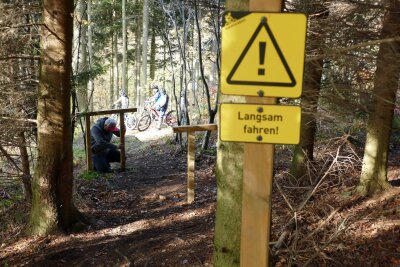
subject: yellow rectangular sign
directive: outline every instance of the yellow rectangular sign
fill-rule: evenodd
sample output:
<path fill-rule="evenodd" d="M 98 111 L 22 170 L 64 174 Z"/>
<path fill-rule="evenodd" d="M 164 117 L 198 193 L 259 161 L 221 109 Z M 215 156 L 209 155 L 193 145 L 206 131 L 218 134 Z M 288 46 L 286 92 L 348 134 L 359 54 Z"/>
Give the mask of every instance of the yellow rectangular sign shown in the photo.
<path fill-rule="evenodd" d="M 304 14 L 282 13 L 232 12 L 226 11 L 223 19 L 221 50 L 221 90 L 222 94 L 257 96 L 284 97 L 299 98 L 302 91 L 306 35 L 307 18 Z"/>
<path fill-rule="evenodd" d="M 301 108 L 297 106 L 269 105 L 248 104 L 220 104 L 220 126 L 219 128 L 221 141 L 249 142 L 260 143 L 287 144 L 298 144 L 300 139 Z"/>

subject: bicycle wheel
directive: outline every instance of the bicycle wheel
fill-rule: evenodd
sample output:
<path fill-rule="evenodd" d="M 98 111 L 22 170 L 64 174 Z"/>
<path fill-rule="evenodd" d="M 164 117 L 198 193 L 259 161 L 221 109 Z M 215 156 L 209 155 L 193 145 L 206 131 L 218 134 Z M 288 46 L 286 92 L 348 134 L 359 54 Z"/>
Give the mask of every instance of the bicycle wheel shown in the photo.
<path fill-rule="evenodd" d="M 136 128 L 137 124 L 137 119 L 135 115 L 131 115 L 126 118 L 126 125 L 129 130 L 132 130 Z"/>
<path fill-rule="evenodd" d="M 167 125 L 172 127 L 176 125 L 177 123 L 175 118 L 173 114 L 175 111 L 173 110 L 168 112 L 165 118 L 165 124 L 167 124 Z"/>
<path fill-rule="evenodd" d="M 137 127 L 139 131 L 143 131 L 149 128 L 149 127 L 151 123 L 151 118 L 149 114 L 147 113 L 145 114 L 143 114 L 141 118 L 139 120 L 137 124 Z"/>

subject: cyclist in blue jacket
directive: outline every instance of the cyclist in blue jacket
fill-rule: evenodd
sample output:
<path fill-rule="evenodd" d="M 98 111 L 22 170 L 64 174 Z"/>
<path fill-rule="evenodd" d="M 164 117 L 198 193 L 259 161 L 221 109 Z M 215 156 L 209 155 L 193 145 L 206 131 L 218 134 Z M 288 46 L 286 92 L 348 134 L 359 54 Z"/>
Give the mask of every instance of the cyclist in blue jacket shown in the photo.
<path fill-rule="evenodd" d="M 159 116 L 160 118 L 158 126 L 158 129 L 161 129 L 161 126 L 163 121 L 168 107 L 169 97 L 166 92 L 164 88 L 159 88 L 156 84 L 153 88 L 154 92 L 153 90 L 154 95 L 149 99 L 155 102 L 153 106 L 155 110 L 159 111 Z"/>

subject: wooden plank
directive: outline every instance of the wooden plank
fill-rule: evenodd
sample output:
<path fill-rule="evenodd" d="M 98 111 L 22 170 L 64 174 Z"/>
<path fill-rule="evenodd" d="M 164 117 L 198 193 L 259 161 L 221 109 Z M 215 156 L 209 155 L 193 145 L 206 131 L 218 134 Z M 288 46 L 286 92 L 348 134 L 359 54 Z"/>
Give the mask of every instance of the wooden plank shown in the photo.
<path fill-rule="evenodd" d="M 124 112 L 122 113 L 135 112 L 137 111 L 137 108 L 128 108 L 126 109 L 121 109 L 107 110 L 97 111 L 82 113 L 80 113 L 76 114 L 80 116 L 83 115 L 88 115 L 92 116 L 97 115 L 101 115 L 114 114 Z"/>
<path fill-rule="evenodd" d="M 86 130 L 85 134 L 86 144 L 86 157 L 87 167 L 87 171 L 91 171 L 93 169 L 91 157 L 91 149 L 90 130 L 90 115 L 85 115 L 85 124 Z"/>
<path fill-rule="evenodd" d="M 126 129 L 124 119 L 124 112 L 122 111 L 121 110 L 119 114 L 120 120 L 120 153 L 121 167 L 121 171 L 125 171 L 126 158 L 125 151 L 125 133 Z"/>
<path fill-rule="evenodd" d="M 194 201 L 195 193 L 195 132 L 188 132 L 188 141 L 187 162 L 188 167 L 187 172 L 187 187 L 188 192 L 187 201 L 188 203 L 192 203 Z"/>
<path fill-rule="evenodd" d="M 243 183 L 242 208 L 241 246 L 241 266 L 269 266 L 269 246 L 271 207 L 271 194 L 273 175 L 274 145 L 268 144 L 246 143 L 244 146 Z M 262 100 L 263 104 L 275 104 L 275 98 L 266 98 Z M 254 101 L 255 97 L 246 97 L 246 103 L 260 102 L 259 98 Z"/>
<path fill-rule="evenodd" d="M 206 124 L 202 125 L 197 125 L 179 126 L 173 127 L 173 132 L 176 133 L 188 132 L 203 131 L 213 131 L 218 129 L 218 128 L 217 124 Z"/>
<path fill-rule="evenodd" d="M 244 147 L 242 212 L 241 241 L 241 249 L 240 266 L 244 267 L 263 266 L 270 266 L 269 257 L 269 246 L 271 210 L 271 199 L 273 172 L 274 152 L 274 145 L 270 144 L 261 144 L 245 143 Z M 250 0 L 249 5 L 249 11 L 281 12 L 282 0 L 272 0 L 268 1 L 262 0 Z M 246 103 L 257 104 L 276 104 L 276 98 L 246 97 Z"/>

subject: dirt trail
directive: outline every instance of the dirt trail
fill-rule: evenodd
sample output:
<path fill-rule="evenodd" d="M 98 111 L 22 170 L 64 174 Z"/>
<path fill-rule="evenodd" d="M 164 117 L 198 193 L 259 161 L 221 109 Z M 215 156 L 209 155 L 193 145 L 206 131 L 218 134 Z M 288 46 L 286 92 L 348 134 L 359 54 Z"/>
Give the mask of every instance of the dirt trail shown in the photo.
<path fill-rule="evenodd" d="M 78 208 L 86 215 L 92 218 L 93 224 L 67 236 L 54 236 L 36 239 L 28 238 L 21 239 L 18 243 L 4 248 L 4 252 L 0 253 L 0 265 L 17 266 L 186 266 L 211 266 L 216 190 L 212 170 L 214 163 L 207 159 L 198 162 L 196 176 L 196 201 L 191 204 L 186 204 L 186 153 L 179 153 L 179 148 L 170 141 L 173 136 L 170 129 L 150 129 L 145 132 L 132 134 L 128 132 L 126 141 L 127 171 L 104 175 L 92 181 L 80 180 L 77 183 Z M 2 258 L 2 254 L 7 254 L 7 258 Z M 119 168 L 116 163 L 113 168 Z"/>
<path fill-rule="evenodd" d="M 151 129 L 141 133 L 127 133 L 127 170 L 89 180 L 76 179 L 76 202 L 80 210 L 93 221 L 91 225 L 79 227 L 70 235 L 56 235 L 43 238 L 22 237 L 23 222 L 1 235 L 7 237 L 0 241 L 0 266 L 212 266 L 212 259 L 216 194 L 216 185 L 213 171 L 215 164 L 215 155 L 202 156 L 196 155 L 196 181 L 195 202 L 191 204 L 186 203 L 186 150 L 181 151 L 171 140 L 174 136 L 169 129 L 160 130 Z M 301 211 L 297 212 L 295 226 L 288 234 L 281 248 L 276 251 L 273 266 L 400 266 L 400 188 L 394 187 L 372 198 L 358 199 L 350 194 L 359 181 L 359 170 L 356 165 L 341 161 L 338 166 L 346 167 L 329 176 Z M 290 153 L 282 148 L 276 149 L 276 170 L 272 195 L 272 214 L 271 243 L 278 240 L 286 230 L 285 226 L 294 216 L 288 205 L 289 200 L 294 208 L 301 202 L 310 187 L 294 185 L 285 173 L 289 163 Z M 396 152 L 390 157 L 389 180 L 398 181 L 400 154 Z M 29 209 L 20 202 L 6 216 L 14 215 L 29 214 Z M 212 141 L 214 154 L 216 134 Z"/>

